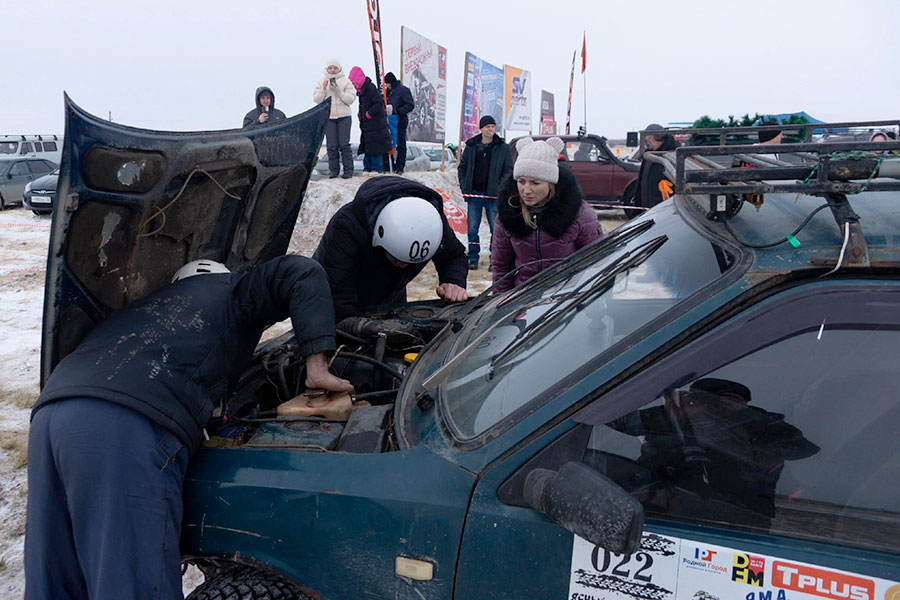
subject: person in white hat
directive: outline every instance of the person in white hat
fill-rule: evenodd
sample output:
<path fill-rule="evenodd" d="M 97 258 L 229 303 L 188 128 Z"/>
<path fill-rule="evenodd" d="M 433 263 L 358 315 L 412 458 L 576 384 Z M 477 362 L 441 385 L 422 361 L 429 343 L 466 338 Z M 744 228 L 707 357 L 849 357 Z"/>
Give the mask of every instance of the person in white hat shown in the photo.
<path fill-rule="evenodd" d="M 313 101 L 320 104 L 327 98 L 331 98 L 330 114 L 325 133 L 330 178 L 335 178 L 341 175 L 344 179 L 352 177 L 354 170 L 350 143 L 351 121 L 351 106 L 356 100 L 356 89 L 342 70 L 340 62 L 334 58 L 326 62 L 323 78 L 317 81 L 313 91 Z M 343 174 L 341 174 L 341 163 L 343 163 Z"/>
<path fill-rule="evenodd" d="M 491 256 L 493 281 L 496 293 L 509 290 L 581 248 L 598 240 L 602 234 L 596 212 L 584 200 L 584 195 L 574 176 L 566 166 L 558 163 L 559 154 L 564 147 L 564 142 L 556 136 L 540 142 L 527 137 L 518 141 L 516 148 L 518 153 L 513 169 L 513 177 L 504 182 L 498 196 L 498 217 L 495 226 Z"/>

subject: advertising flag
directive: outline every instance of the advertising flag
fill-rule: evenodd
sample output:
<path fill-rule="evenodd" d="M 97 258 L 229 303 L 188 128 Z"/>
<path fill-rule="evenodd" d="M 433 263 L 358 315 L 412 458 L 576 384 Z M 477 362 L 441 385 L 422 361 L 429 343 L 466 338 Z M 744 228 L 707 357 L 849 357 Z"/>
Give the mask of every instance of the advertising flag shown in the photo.
<path fill-rule="evenodd" d="M 506 117 L 503 130 L 531 131 L 532 127 L 531 120 L 531 77 L 530 72 L 504 64 L 504 107 Z"/>
<path fill-rule="evenodd" d="M 447 50 L 443 47 L 403 25 L 401 29 L 401 60 L 402 82 L 410 89 L 416 108 L 408 115 L 409 121 L 406 138 L 412 141 L 444 143 L 446 134 Z"/>
<path fill-rule="evenodd" d="M 570 82 L 568 96 L 568 103 L 566 115 L 565 135 L 569 135 L 570 133 L 571 114 L 572 96 L 574 79 L 575 63 L 577 51 L 573 53 L 572 67 L 570 77 Z"/>
<path fill-rule="evenodd" d="M 481 59 L 467 51 L 465 58 L 465 72 L 460 124 L 460 140 L 467 140 L 480 132 L 479 121 L 482 116 L 489 115 L 493 116 L 497 124 L 496 131 L 498 135 L 502 135 L 504 120 L 504 70 Z"/>
<path fill-rule="evenodd" d="M 586 31 L 583 38 L 583 44 L 581 54 L 582 60 L 581 73 L 584 74 L 586 69 Z"/>
<path fill-rule="evenodd" d="M 541 120 L 540 135 L 556 135 L 556 129 L 554 99 L 554 95 L 546 90 L 541 90 Z"/>

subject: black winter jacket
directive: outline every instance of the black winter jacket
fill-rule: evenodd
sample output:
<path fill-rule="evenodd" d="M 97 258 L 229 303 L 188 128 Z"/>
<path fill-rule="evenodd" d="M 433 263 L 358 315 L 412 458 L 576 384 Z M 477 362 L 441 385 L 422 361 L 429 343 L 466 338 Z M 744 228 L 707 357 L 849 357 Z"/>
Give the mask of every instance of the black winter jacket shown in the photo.
<path fill-rule="evenodd" d="M 241 274 L 206 274 L 182 279 L 111 314 L 87 335 L 77 348 L 55 367 L 31 413 L 53 402 L 79 397 L 110 401 L 132 409 L 177 435 L 192 452 L 199 446 L 203 429 L 217 403 L 225 396 L 248 365 L 265 327 L 290 316 L 301 356 L 335 349 L 333 306 L 324 270 L 314 260 L 297 256 L 281 256 Z"/>
<path fill-rule="evenodd" d="M 659 188 L 659 184 L 666 176 L 662 165 L 644 159 L 641 163 L 637 179 L 634 198 L 637 205 L 650 208 L 658 204 L 664 200 L 662 193 Z M 666 135 L 663 143 L 657 151 L 669 151 L 677 149 L 681 145 L 670 135 Z"/>
<path fill-rule="evenodd" d="M 492 147 L 491 162 L 486 192 L 487 196 L 497 196 L 500 184 L 506 177 L 511 175 L 513 170 L 512 152 L 510 146 L 506 144 L 502 137 L 495 135 L 491 143 Z M 458 166 L 458 174 L 459 182 L 462 193 L 467 194 L 473 193 L 473 181 L 475 166 L 475 155 L 478 150 L 477 146 L 482 146 L 482 135 L 478 134 L 465 142 L 465 147 Z"/>
<path fill-rule="evenodd" d="M 242 128 L 249 128 L 260 127 L 271 123 L 275 121 L 282 120 L 286 118 L 285 114 L 281 111 L 275 108 L 275 96 L 271 89 L 265 86 L 257 88 L 255 97 L 256 101 L 256 108 L 248 112 L 244 118 Z M 259 97 L 263 92 L 269 92 L 272 98 L 269 113 L 269 118 L 266 123 L 259 123 L 259 117 L 263 111 L 262 105 L 260 104 Z"/>
<path fill-rule="evenodd" d="M 452 283 L 465 288 L 468 273 L 465 249 L 456 237 L 443 213 L 441 196 L 432 189 L 403 177 L 381 176 L 362 183 L 353 201 L 339 209 L 331 219 L 313 257 L 323 265 L 328 275 L 334 300 L 335 315 L 338 320 L 361 314 L 361 308 L 406 301 L 406 286 L 424 268 L 426 263 L 410 264 L 402 268 L 392 265 L 383 250 L 372 246 L 374 226 L 381 209 L 390 201 L 400 197 L 411 196 L 423 198 L 432 203 L 442 216 L 443 234 L 440 248 L 432 258 L 441 283 Z"/>
<path fill-rule="evenodd" d="M 361 138 L 360 151 L 366 154 L 375 155 L 387 154 L 393 147 L 382 93 L 367 76 L 365 81 L 357 93 L 359 100 L 359 110 L 358 115 L 361 132 Z"/>
<path fill-rule="evenodd" d="M 408 122 L 408 115 L 415 109 L 415 104 L 411 92 L 408 87 L 399 83 L 392 84 L 387 101 L 393 108 L 393 114 L 398 115 L 398 126 L 405 127 Z"/>

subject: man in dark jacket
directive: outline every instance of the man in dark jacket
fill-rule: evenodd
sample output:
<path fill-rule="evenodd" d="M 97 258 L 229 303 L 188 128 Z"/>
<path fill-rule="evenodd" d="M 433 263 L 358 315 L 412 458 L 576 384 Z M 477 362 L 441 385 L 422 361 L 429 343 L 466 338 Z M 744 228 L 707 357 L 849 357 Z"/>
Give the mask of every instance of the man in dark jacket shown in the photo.
<path fill-rule="evenodd" d="M 333 306 L 325 273 L 315 261 L 297 256 L 282 256 L 241 274 L 231 274 L 219 263 L 199 260 L 184 266 L 175 277 L 185 277 L 109 315 L 54 369 L 32 411 L 28 456 L 28 499 L 25 549 L 26 599 L 71 598 L 182 598 L 179 541 L 182 515 L 182 483 L 189 455 L 200 446 L 207 420 L 247 366 L 265 327 L 290 315 L 300 354 L 306 358 L 306 387 L 352 392 L 352 384 L 329 373 L 324 352 L 335 349 Z"/>
<path fill-rule="evenodd" d="M 366 76 L 360 67 L 354 65 L 348 77 L 356 89 L 359 100 L 359 110 L 358 115 L 361 133 L 359 153 L 365 153 L 364 164 L 364 171 L 383 172 L 383 165 L 387 155 L 392 149 L 392 144 L 383 95 L 370 78 Z"/>
<path fill-rule="evenodd" d="M 467 221 L 469 269 L 478 269 L 480 248 L 479 230 L 484 209 L 492 235 L 497 212 L 496 199 L 501 181 L 511 174 L 513 169 L 511 149 L 500 136 L 495 134 L 496 122 L 492 116 L 486 115 L 478 121 L 482 133 L 467 140 L 458 168 L 458 176 L 461 190 L 467 203 Z"/>
<path fill-rule="evenodd" d="M 243 122 L 243 128 L 249 128 L 258 127 L 266 124 L 271 121 L 276 121 L 286 119 L 285 113 L 275 108 L 275 101 L 274 94 L 271 89 L 265 86 L 262 86 L 256 89 L 256 108 L 248 112 L 245 116 Z"/>
<path fill-rule="evenodd" d="M 385 83 L 388 88 L 387 107 L 388 114 L 397 115 L 397 131 L 396 154 L 393 170 L 397 174 L 402 174 L 405 168 L 407 147 L 406 141 L 408 122 L 408 115 L 415 109 L 415 104 L 409 88 L 399 82 L 391 71 L 385 75 Z"/>
<path fill-rule="evenodd" d="M 635 187 L 634 200 L 637 206 L 650 208 L 671 197 L 673 183 L 666 179 L 663 166 L 658 163 L 652 162 L 645 158 L 641 163 Z M 680 145 L 670 134 L 666 133 L 663 127 L 657 124 L 649 124 L 645 130 L 647 132 L 659 132 L 659 134 L 648 135 L 646 151 L 669 151 L 677 149 Z M 636 216 L 644 211 L 630 210 L 626 209 L 626 214 L 630 217 Z"/>
<path fill-rule="evenodd" d="M 313 257 L 323 265 L 331 285 L 335 315 L 338 320 L 359 315 L 363 307 L 406 302 L 406 286 L 421 272 L 428 260 L 433 260 L 440 284 L 436 290 L 437 295 L 446 301 L 461 301 L 467 298 L 465 290 L 467 275 L 465 250 L 455 236 L 442 210 L 442 197 L 432 189 L 410 180 L 393 175 L 367 180 L 359 189 L 353 200 L 339 209 L 331 219 Z M 436 223 L 435 240 L 416 240 L 400 244 L 401 252 L 392 252 L 388 243 L 381 243 L 376 234 L 393 235 L 397 230 L 382 223 L 387 207 L 393 203 L 406 198 L 425 199 L 434 209 L 432 222 Z M 403 231 L 414 230 L 420 225 L 417 215 L 408 210 L 399 216 Z"/>

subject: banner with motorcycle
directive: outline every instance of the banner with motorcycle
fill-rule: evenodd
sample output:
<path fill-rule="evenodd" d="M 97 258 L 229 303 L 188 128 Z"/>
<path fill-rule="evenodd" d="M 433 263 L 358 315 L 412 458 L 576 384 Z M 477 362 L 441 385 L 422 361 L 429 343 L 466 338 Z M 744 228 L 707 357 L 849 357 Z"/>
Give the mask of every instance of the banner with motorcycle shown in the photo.
<path fill-rule="evenodd" d="M 496 133 L 502 136 L 504 119 L 504 70 L 479 58 L 468 51 L 465 57 L 465 70 L 460 125 L 460 141 L 466 140 L 480 133 L 479 121 L 483 115 L 492 115 L 496 123 Z"/>
<path fill-rule="evenodd" d="M 504 124 L 504 130 L 523 131 L 531 132 L 532 127 L 531 110 L 531 72 L 504 64 L 504 106 L 506 118 Z"/>
<path fill-rule="evenodd" d="M 401 62 L 402 82 L 410 89 L 416 107 L 408 116 L 407 139 L 412 141 L 444 143 L 446 133 L 447 49 L 406 27 L 401 26 Z"/>
<path fill-rule="evenodd" d="M 556 135 L 555 109 L 554 102 L 554 95 L 546 90 L 541 90 L 540 130 L 540 135 Z"/>

